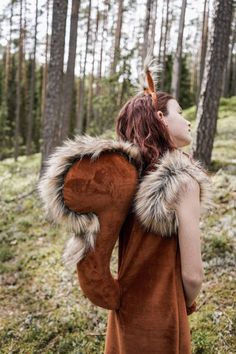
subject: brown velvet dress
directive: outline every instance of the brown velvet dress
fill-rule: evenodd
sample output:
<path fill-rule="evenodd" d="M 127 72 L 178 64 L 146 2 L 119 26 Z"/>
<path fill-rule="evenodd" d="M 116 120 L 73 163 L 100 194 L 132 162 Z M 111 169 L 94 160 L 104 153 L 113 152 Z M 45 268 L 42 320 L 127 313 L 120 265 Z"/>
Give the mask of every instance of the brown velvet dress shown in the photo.
<path fill-rule="evenodd" d="M 140 174 L 142 163 L 138 147 L 129 143 L 90 137 L 77 136 L 75 141 L 68 141 L 53 154 L 48 161 L 48 166 L 39 184 L 39 192 L 49 215 L 54 222 L 66 224 L 75 234 L 69 241 L 64 252 L 64 259 L 66 263 L 77 267 L 78 279 L 82 291 L 93 304 L 109 310 L 105 343 L 105 354 L 191 354 L 190 330 L 186 308 L 185 297 L 181 274 L 181 262 L 178 238 L 178 223 L 173 206 L 178 199 L 183 183 L 194 177 L 200 184 L 200 203 L 207 209 L 209 185 L 208 178 L 198 162 L 191 160 L 180 151 L 166 153 L 154 171 L 147 177 Z M 117 241 L 119 245 L 117 277 L 113 276 L 110 270 L 111 255 Z"/>
<path fill-rule="evenodd" d="M 135 215 L 131 213 L 127 218 L 119 238 L 119 263 L 118 280 L 122 290 L 120 309 L 116 310 L 109 310 L 105 350 L 105 354 L 114 354 L 119 353 L 130 354 L 147 353 L 186 354 L 191 353 L 191 340 L 181 275 L 180 253 L 177 235 L 173 235 L 171 239 L 164 239 L 160 236 L 143 231 Z"/>

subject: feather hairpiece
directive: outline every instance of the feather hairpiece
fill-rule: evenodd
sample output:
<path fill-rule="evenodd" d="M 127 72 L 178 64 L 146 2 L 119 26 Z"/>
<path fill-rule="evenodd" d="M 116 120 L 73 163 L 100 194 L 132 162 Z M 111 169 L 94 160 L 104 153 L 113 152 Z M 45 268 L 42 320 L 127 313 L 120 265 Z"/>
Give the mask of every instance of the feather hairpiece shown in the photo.
<path fill-rule="evenodd" d="M 150 49 L 144 61 L 143 65 L 143 69 L 139 76 L 138 93 L 139 94 L 143 92 L 144 90 L 145 94 L 151 95 L 153 102 L 154 106 L 157 107 L 157 88 L 159 80 L 159 72 L 161 72 L 162 68 L 161 64 L 157 63 L 156 59 L 152 58 L 151 51 Z"/>

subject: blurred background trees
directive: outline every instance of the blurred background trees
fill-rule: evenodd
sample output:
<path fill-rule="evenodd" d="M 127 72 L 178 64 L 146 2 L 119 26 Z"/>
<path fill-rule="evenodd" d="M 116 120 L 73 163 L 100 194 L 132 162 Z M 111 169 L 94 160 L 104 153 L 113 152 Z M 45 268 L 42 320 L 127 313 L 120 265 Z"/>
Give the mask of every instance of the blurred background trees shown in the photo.
<path fill-rule="evenodd" d="M 87 133 L 93 135 L 105 134 L 112 136 L 116 115 L 122 106 L 135 92 L 135 82 L 144 58 L 149 48 L 162 66 L 158 89 L 172 93 L 184 109 L 196 105 L 197 121 L 198 125 L 192 150 L 207 166 L 211 158 L 211 152 L 216 126 L 219 98 L 236 95 L 236 18 L 232 0 L 203 0 L 199 2 L 182 0 L 102 0 L 4 0 L 0 6 L 1 23 L 0 28 L 0 158 L 30 154 L 41 151 L 44 159 L 67 137 Z M 211 146 L 202 143 L 211 129 Z"/>

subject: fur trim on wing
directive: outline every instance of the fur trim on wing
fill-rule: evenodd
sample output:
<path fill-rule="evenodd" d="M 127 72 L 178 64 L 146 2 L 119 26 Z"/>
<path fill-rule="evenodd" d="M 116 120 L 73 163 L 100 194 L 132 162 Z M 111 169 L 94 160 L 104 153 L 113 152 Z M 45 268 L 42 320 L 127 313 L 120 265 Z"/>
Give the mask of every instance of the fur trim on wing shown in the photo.
<path fill-rule="evenodd" d="M 181 195 L 182 187 L 193 178 L 199 183 L 200 189 L 200 197 L 201 213 L 215 206 L 212 200 L 212 194 L 211 181 L 209 175 L 205 173 L 200 161 L 192 159 L 192 163 L 188 155 L 177 149 L 173 151 L 167 151 L 161 158 L 154 171 L 149 171 L 140 184 L 134 199 L 134 209 L 138 218 L 146 230 L 165 236 L 169 236 L 177 232 L 178 222 L 174 207 L 178 202 Z"/>
<path fill-rule="evenodd" d="M 113 140 L 103 139 L 99 137 L 94 137 L 87 135 L 82 136 L 76 136 L 74 140 L 66 140 L 62 146 L 56 148 L 55 152 L 51 155 L 47 161 L 45 170 L 38 184 L 38 188 L 39 194 L 43 202 L 45 211 L 50 220 L 58 224 L 64 223 L 74 234 L 73 238 L 67 243 L 63 256 L 63 260 L 66 265 L 70 265 L 77 264 L 85 255 L 90 248 L 94 248 L 96 236 L 100 229 L 99 219 L 95 213 L 78 213 L 71 210 L 64 203 L 63 193 L 64 177 L 73 163 L 84 156 L 90 156 L 92 161 L 96 160 L 102 152 L 109 151 L 121 153 L 127 160 L 137 166 L 141 163 L 141 156 L 139 150 L 134 144 L 118 140 Z"/>

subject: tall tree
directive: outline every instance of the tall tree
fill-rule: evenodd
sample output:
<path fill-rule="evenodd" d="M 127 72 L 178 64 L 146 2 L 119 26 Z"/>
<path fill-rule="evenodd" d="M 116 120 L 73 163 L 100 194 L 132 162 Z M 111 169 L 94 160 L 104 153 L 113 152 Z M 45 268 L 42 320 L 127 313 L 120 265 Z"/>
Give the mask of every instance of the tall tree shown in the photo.
<path fill-rule="evenodd" d="M 97 76 L 96 95 L 99 95 L 101 87 L 100 82 L 100 80 L 102 76 L 102 70 L 103 58 L 104 46 L 104 42 L 106 37 L 105 34 L 107 35 L 107 29 L 108 13 L 110 8 L 110 4 L 108 0 L 104 0 L 104 4 L 105 8 L 102 15 L 102 28 L 101 37 L 100 52 L 98 68 Z"/>
<path fill-rule="evenodd" d="M 234 21 L 233 22 L 233 26 L 230 41 L 228 50 L 229 50 L 227 63 L 224 69 L 224 73 L 222 83 L 222 95 L 225 97 L 229 97 L 230 95 L 230 85 L 232 69 L 232 60 L 234 48 L 234 46 L 236 39 L 236 17 Z"/>
<path fill-rule="evenodd" d="M 169 4 L 170 6 L 170 1 L 168 0 L 166 2 L 166 12 L 165 29 L 163 41 L 163 46 L 162 61 L 163 67 L 162 74 L 160 82 L 160 86 L 161 90 L 164 90 L 164 86 L 166 73 L 166 60 L 167 44 L 167 40 L 170 29 L 170 23 L 169 19 L 170 11 Z"/>
<path fill-rule="evenodd" d="M 190 72 L 191 72 L 190 76 L 191 94 L 193 95 L 195 102 L 196 106 L 197 104 L 198 100 L 198 96 L 199 76 L 199 56 L 197 55 L 199 44 L 199 33 L 201 33 L 201 25 L 199 20 L 197 20 L 196 28 L 194 37 L 193 38 L 193 48 L 195 48 L 195 50 L 192 54 L 191 57 Z"/>
<path fill-rule="evenodd" d="M 30 155 L 31 154 L 32 146 L 32 138 L 33 118 L 34 99 L 35 91 L 35 73 L 36 55 L 37 37 L 38 17 L 38 0 L 36 0 L 35 11 L 35 16 L 34 37 L 34 44 L 32 57 L 31 66 L 30 84 L 29 99 L 28 119 L 27 120 L 27 138 L 26 151 L 26 155 Z"/>
<path fill-rule="evenodd" d="M 2 147 L 6 145 L 6 137 L 7 139 L 5 132 L 7 128 L 7 122 L 9 113 L 9 109 L 8 105 L 9 101 L 9 93 L 10 85 L 9 85 L 11 73 L 12 63 L 12 55 L 11 51 L 12 45 L 12 34 L 13 16 L 14 2 L 15 1 L 11 0 L 10 4 L 9 31 L 9 36 L 7 42 L 5 58 L 4 69 L 4 77 L 3 87 L 1 95 L 1 99 L 0 122 L 0 147 Z"/>
<path fill-rule="evenodd" d="M 143 40 L 142 57 L 142 61 L 144 61 L 148 51 L 150 43 L 149 35 L 149 31 L 151 19 L 151 9 L 153 1 L 154 0 L 146 0 L 146 10 L 144 26 Z"/>
<path fill-rule="evenodd" d="M 42 91 L 41 98 L 41 107 L 42 125 L 43 125 L 44 114 L 45 106 L 46 85 L 47 81 L 48 69 L 48 58 L 49 40 L 49 4 L 50 0 L 47 0 L 46 3 L 46 26 L 45 47 L 44 56 L 45 58 L 43 70 Z"/>
<path fill-rule="evenodd" d="M 154 0 L 152 3 L 152 15 L 151 32 L 151 37 L 150 41 L 151 53 L 153 56 L 153 51 L 155 46 L 156 40 L 155 41 L 156 30 L 156 26 L 157 12 L 158 0 Z"/>
<path fill-rule="evenodd" d="M 214 0 L 214 11 L 210 42 L 207 58 L 207 62 L 204 71 L 199 103 L 197 109 L 196 123 L 197 127 L 192 146 L 192 156 L 201 160 L 206 167 L 208 167 L 210 163 L 217 123 L 217 116 L 221 91 L 221 86 L 224 67 L 227 61 L 230 32 L 233 6 L 233 0 Z"/>
<path fill-rule="evenodd" d="M 94 75 L 95 61 L 95 51 L 97 42 L 97 38 L 99 23 L 99 8 L 97 5 L 96 14 L 96 20 L 94 36 L 93 40 L 92 59 L 92 69 L 89 75 L 88 86 L 88 93 L 87 112 L 87 127 L 92 119 L 92 110 L 93 90 Z"/>
<path fill-rule="evenodd" d="M 46 91 L 45 108 L 43 133 L 42 166 L 42 170 L 44 167 L 44 162 L 53 149 L 58 143 L 58 136 L 59 120 L 61 107 L 62 89 L 63 71 L 64 57 L 65 35 L 67 13 L 68 1 L 66 0 L 54 0 L 53 3 L 52 31 L 51 40 L 50 57 L 48 71 L 48 79 Z"/>
<path fill-rule="evenodd" d="M 10 10 L 9 27 L 9 38 L 7 42 L 6 54 L 5 67 L 4 89 L 4 102 L 6 105 L 7 107 L 8 88 L 9 80 L 9 76 L 11 68 L 11 55 L 12 37 L 12 33 L 13 15 L 14 2 L 15 1 L 11 0 Z"/>
<path fill-rule="evenodd" d="M 67 69 L 66 73 L 64 77 L 63 86 L 63 103 L 61 112 L 60 129 L 60 141 L 64 140 L 68 135 L 69 132 L 70 118 L 72 102 L 72 97 L 74 85 L 74 76 L 76 53 L 77 41 L 78 19 L 80 3 L 80 0 L 72 0 L 71 18 L 70 25 L 69 53 L 68 56 Z"/>
<path fill-rule="evenodd" d="M 163 0 L 162 7 L 162 12 L 161 27 L 160 32 L 159 45 L 158 58 L 158 62 L 161 63 L 162 57 L 162 50 L 163 34 L 164 18 L 164 2 Z"/>
<path fill-rule="evenodd" d="M 230 93 L 233 97 L 234 96 L 236 95 L 236 54 L 232 54 L 232 73 L 231 88 Z M 236 41 L 234 41 L 233 44 L 232 52 L 234 52 L 234 48 L 236 47 Z"/>
<path fill-rule="evenodd" d="M 116 28 L 115 33 L 115 37 L 114 50 L 113 57 L 111 65 L 111 75 L 113 75 L 116 73 L 116 69 L 117 65 L 120 55 L 120 43 L 122 26 L 123 18 L 123 4 L 124 0 L 118 0 L 118 10 Z"/>
<path fill-rule="evenodd" d="M 171 93 L 178 101 L 179 95 L 181 69 L 181 65 L 182 47 L 183 37 L 185 18 L 185 14 L 186 10 L 187 0 L 182 0 L 181 12 L 179 24 L 178 37 L 176 51 L 174 57 L 172 73 L 171 89 Z"/>
<path fill-rule="evenodd" d="M 78 104 L 78 108 L 76 126 L 77 133 L 82 134 L 83 134 L 86 129 L 85 119 L 84 114 L 84 107 L 85 87 L 85 80 L 86 70 L 87 60 L 89 41 L 90 32 L 91 14 L 91 0 L 89 0 L 88 8 L 87 21 L 86 39 L 85 52 L 84 58 L 83 69 L 82 77 L 79 81 L 79 93 L 78 97 L 79 99 Z"/>
<path fill-rule="evenodd" d="M 14 159 L 16 160 L 18 159 L 19 151 L 19 142 L 20 124 L 20 120 L 21 100 L 21 96 L 22 92 L 21 88 L 22 72 L 23 50 L 23 38 L 24 34 L 23 33 L 22 16 L 23 4 L 22 0 L 20 0 L 20 8 L 19 25 L 19 29 L 18 50 L 18 59 L 16 83 L 17 88 L 16 95 L 16 106 L 15 119 L 14 140 Z"/>
<path fill-rule="evenodd" d="M 197 93 L 198 100 L 200 94 L 201 86 L 203 75 L 204 68 L 205 64 L 205 60 L 206 56 L 208 39 L 208 32 L 209 12 L 209 0 L 204 0 L 203 20 L 202 21 L 202 34 L 201 38 L 200 61 L 199 75 L 198 86 L 198 95 Z"/>

